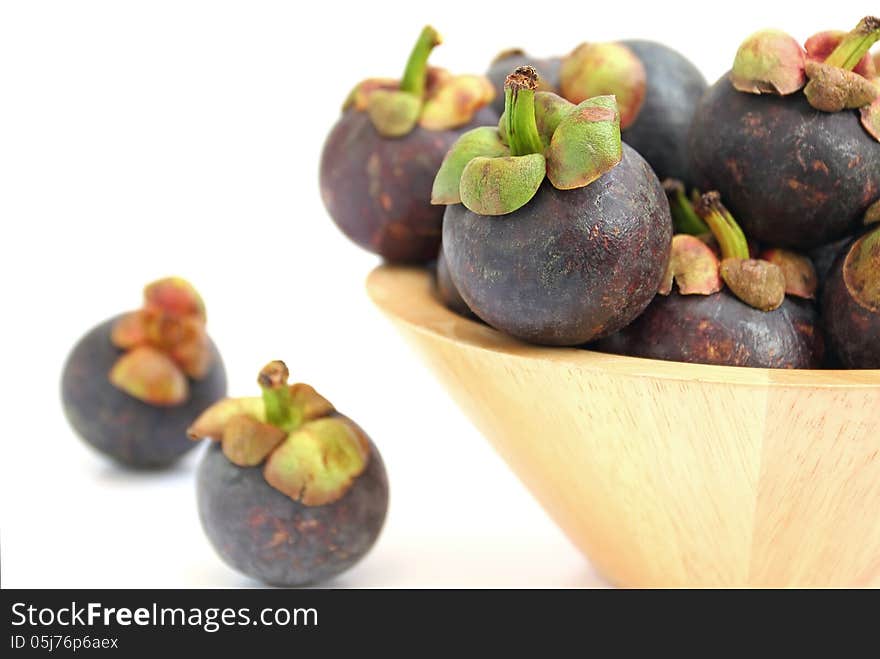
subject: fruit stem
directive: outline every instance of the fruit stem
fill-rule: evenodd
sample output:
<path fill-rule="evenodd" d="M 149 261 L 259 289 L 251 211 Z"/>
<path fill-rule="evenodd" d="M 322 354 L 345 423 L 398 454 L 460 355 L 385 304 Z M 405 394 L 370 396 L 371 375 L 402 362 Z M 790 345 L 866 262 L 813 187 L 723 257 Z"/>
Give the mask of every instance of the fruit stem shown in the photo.
<path fill-rule="evenodd" d="M 425 26 L 422 31 L 409 56 L 400 85 L 400 90 L 411 93 L 421 99 L 424 95 L 427 77 L 427 63 L 433 48 L 443 42 L 439 34 L 432 26 Z"/>
<path fill-rule="evenodd" d="M 721 250 L 722 259 L 734 258 L 739 259 L 749 259 L 750 255 L 747 239 L 738 224 L 730 213 L 721 202 L 720 194 L 716 191 L 711 191 L 702 195 L 695 207 L 695 211 L 707 224 L 718 243 Z"/>
<path fill-rule="evenodd" d="M 303 419 L 303 411 L 293 403 L 291 392 L 288 384 L 289 370 L 283 361 L 276 360 L 269 363 L 259 372 L 258 383 L 262 390 L 262 396 L 265 408 L 267 422 L 272 425 L 284 431 L 291 432 L 301 424 Z"/>
<path fill-rule="evenodd" d="M 826 64 L 849 70 L 851 70 L 860 62 L 863 57 L 880 38 L 880 18 L 872 16 L 867 16 L 860 21 L 856 28 L 847 34 L 836 48 L 825 60 Z"/>
<path fill-rule="evenodd" d="M 676 179 L 664 179 L 663 186 L 669 201 L 676 233 L 682 234 L 699 235 L 709 233 L 710 229 L 697 214 L 691 201 L 687 195 L 683 183 Z"/>
<path fill-rule="evenodd" d="M 509 148 L 511 156 L 521 156 L 543 152 L 543 144 L 538 131 L 535 115 L 534 98 L 534 92 L 538 85 L 538 74 L 532 66 L 523 66 L 518 68 L 506 78 L 505 87 L 505 118 Z"/>

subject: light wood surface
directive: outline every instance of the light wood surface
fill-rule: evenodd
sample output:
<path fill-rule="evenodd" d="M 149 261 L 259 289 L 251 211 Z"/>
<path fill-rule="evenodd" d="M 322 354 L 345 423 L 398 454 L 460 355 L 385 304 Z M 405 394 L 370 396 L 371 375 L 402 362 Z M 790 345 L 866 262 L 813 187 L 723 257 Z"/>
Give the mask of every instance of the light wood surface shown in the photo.
<path fill-rule="evenodd" d="M 450 312 L 436 300 L 430 276 L 423 270 L 383 266 L 370 273 L 367 286 L 371 297 L 433 370 L 457 402 L 564 531 L 610 581 L 624 587 L 687 586 L 704 587 L 789 586 L 820 587 L 880 586 L 880 371 L 785 371 L 682 364 L 602 354 L 578 349 L 530 346 Z"/>

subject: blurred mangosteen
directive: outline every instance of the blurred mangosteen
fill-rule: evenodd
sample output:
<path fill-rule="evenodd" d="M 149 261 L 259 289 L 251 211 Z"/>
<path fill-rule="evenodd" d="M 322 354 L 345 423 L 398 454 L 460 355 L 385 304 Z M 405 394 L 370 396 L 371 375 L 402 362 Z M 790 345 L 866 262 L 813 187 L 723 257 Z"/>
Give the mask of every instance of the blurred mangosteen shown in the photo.
<path fill-rule="evenodd" d="M 660 178 L 678 178 L 690 187 L 693 183 L 687 146 L 688 131 L 697 105 L 708 84 L 696 67 L 678 51 L 656 42 L 641 40 L 625 40 L 618 42 L 581 44 L 566 56 L 541 60 L 529 56 L 520 50 L 506 51 L 498 56 L 491 66 L 487 75 L 495 87 L 497 110 L 503 111 L 503 87 L 506 73 L 516 66 L 533 65 L 539 73 L 541 90 L 555 92 L 575 104 L 594 96 L 615 94 L 620 111 L 622 139 L 646 159 Z"/>
<path fill-rule="evenodd" d="M 426 66 L 432 48 L 442 42 L 434 28 L 425 27 L 410 56 L 401 80 L 378 78 L 363 81 L 351 92 L 343 107 L 343 114 L 332 129 L 324 145 L 320 167 L 320 184 L 323 201 L 331 217 L 342 231 L 358 245 L 391 261 L 408 262 L 426 262 L 435 258 L 440 244 L 442 211 L 430 204 L 431 185 L 445 153 L 463 130 L 475 126 L 497 122 L 497 115 L 487 106 L 495 93 L 486 77 L 475 75 L 453 75 L 442 69 Z"/>
<path fill-rule="evenodd" d="M 651 302 L 666 269 L 672 233 L 669 206 L 659 181 L 645 160 L 620 140 L 620 116 L 613 96 L 598 96 L 575 105 L 552 93 L 536 91 L 538 75 L 533 67 L 520 67 L 506 79 L 506 109 L 498 128 L 483 127 L 464 133 L 446 156 L 434 183 L 433 203 L 445 204 L 443 247 L 451 278 L 469 309 L 493 327 L 524 340 L 547 345 L 577 345 L 611 333 L 631 322 Z"/>
<path fill-rule="evenodd" d="M 791 35 L 773 29 L 752 34 L 739 48 L 731 71 L 708 90 L 695 114 L 690 136 L 690 149 L 698 185 L 704 189 L 718 189 L 748 234 L 760 242 L 804 250 L 831 243 L 856 232 L 865 210 L 880 197 L 880 82 L 875 79 L 876 67 L 867 51 L 880 36 L 880 20 L 867 16 L 852 32 L 823 32 L 808 40 L 804 50 Z"/>
<path fill-rule="evenodd" d="M 121 463 L 134 468 L 156 468 L 168 466 L 194 446 L 187 436 L 187 429 L 193 418 L 226 394 L 226 374 L 220 355 L 205 331 L 206 315 L 202 299 L 190 283 L 178 278 L 165 278 L 145 287 L 143 308 L 107 320 L 93 329 L 76 344 L 65 365 L 62 377 L 62 397 L 65 414 L 76 432 L 93 447 Z"/>
<path fill-rule="evenodd" d="M 851 369 L 880 369 L 880 225 L 869 230 L 841 252 L 833 264 L 827 279 L 822 300 L 822 309 L 829 345 L 843 367 Z"/>
<path fill-rule="evenodd" d="M 669 266 L 658 295 L 639 318 L 621 331 L 594 344 L 592 348 L 603 352 L 674 361 L 735 366 L 775 368 L 820 368 L 823 362 L 824 342 L 814 302 L 817 281 L 812 262 L 804 256 L 782 249 L 765 250 L 759 259 L 752 258 L 747 240 L 731 214 L 721 203 L 719 195 L 715 191 L 702 195 L 695 210 L 711 231 L 711 237 L 677 234 L 674 238 Z"/>
<path fill-rule="evenodd" d="M 243 574 L 271 585 L 291 587 L 324 582 L 359 562 L 374 544 L 384 523 L 388 504 L 388 484 L 383 461 L 373 442 L 357 424 L 336 412 L 332 405 L 307 384 L 288 384 L 288 370 L 283 362 L 273 361 L 261 371 L 258 380 L 263 397 L 225 399 L 210 407 L 194 422 L 188 434 L 194 439 L 211 438 L 214 442 L 205 455 L 197 474 L 197 501 L 203 529 L 223 561 Z"/>

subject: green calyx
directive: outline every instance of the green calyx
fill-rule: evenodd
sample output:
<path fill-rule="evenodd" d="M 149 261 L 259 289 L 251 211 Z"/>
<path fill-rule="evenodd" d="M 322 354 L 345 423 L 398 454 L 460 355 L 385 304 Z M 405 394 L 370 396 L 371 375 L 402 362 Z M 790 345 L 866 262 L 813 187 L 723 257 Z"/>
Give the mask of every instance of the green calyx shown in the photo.
<path fill-rule="evenodd" d="M 422 98 L 425 94 L 427 75 L 427 64 L 431 53 L 436 46 L 442 44 L 442 39 L 438 32 L 431 26 L 425 26 L 419 36 L 409 56 L 400 85 L 400 91 L 408 93 L 418 98 Z"/>
<path fill-rule="evenodd" d="M 433 48 L 442 42 L 441 37 L 433 27 L 425 26 L 420 34 L 410 54 L 398 89 L 379 89 L 370 93 L 367 102 L 367 112 L 375 128 L 382 136 L 392 138 L 405 136 L 413 130 L 419 121 L 426 93 L 428 73 L 428 60 Z"/>
<path fill-rule="evenodd" d="M 848 109 L 860 109 L 862 125 L 873 138 L 880 141 L 880 90 L 876 80 L 872 80 L 874 65 L 869 53 L 870 49 L 880 38 L 880 18 L 868 16 L 861 20 L 855 28 L 847 33 L 821 33 L 813 38 L 812 48 L 823 50 L 830 44 L 837 44 L 824 59 L 818 56 L 806 63 L 806 76 L 810 79 L 804 89 L 804 93 L 812 107 L 825 112 L 837 112 Z"/>
<path fill-rule="evenodd" d="M 422 31 L 410 55 L 402 78 L 398 80 L 387 78 L 372 78 L 361 81 L 351 92 L 343 105 L 343 111 L 353 110 L 367 113 L 376 131 L 385 138 L 399 138 L 407 135 L 418 126 L 429 131 L 442 131 L 458 128 L 472 121 L 475 114 L 494 98 L 494 89 L 486 77 L 477 75 L 453 75 L 443 69 L 427 66 L 432 49 L 441 43 L 441 38 L 434 28 L 427 26 Z"/>
<path fill-rule="evenodd" d="M 695 211 L 692 201 L 687 195 L 683 183 L 676 179 L 665 179 L 662 184 L 669 203 L 676 234 L 685 234 L 697 236 L 710 233 L 710 229 Z"/>
<path fill-rule="evenodd" d="M 518 67 L 507 79 L 505 87 L 505 110 L 497 128 L 480 128 L 464 134 L 450 149 L 435 179 L 432 197 L 433 204 L 463 203 L 469 210 L 482 215 L 506 215 L 522 207 L 534 197 L 546 176 L 557 189 L 584 187 L 618 164 L 622 157 L 619 114 L 614 97 L 595 97 L 575 105 L 550 92 L 536 92 L 538 78 L 534 67 Z"/>
<path fill-rule="evenodd" d="M 722 259 L 734 258 L 739 259 L 746 259 L 750 257 L 748 242 L 744 234 L 735 219 L 721 202 L 720 193 L 712 191 L 702 195 L 696 205 L 695 210 L 708 226 L 719 245 Z"/>
<path fill-rule="evenodd" d="M 702 195 L 694 207 L 696 211 L 709 227 L 719 246 L 721 253 L 720 275 L 726 285 L 735 296 L 748 305 L 763 311 L 771 311 L 779 307 L 784 300 L 786 284 L 782 269 L 777 265 L 764 260 L 751 258 L 747 239 L 736 221 L 722 203 L 718 192 L 711 191 Z"/>
<path fill-rule="evenodd" d="M 334 414 L 334 407 L 310 386 L 302 383 L 288 385 L 288 369 L 283 362 L 273 361 L 261 370 L 258 381 L 263 393 L 262 398 L 225 399 L 211 406 L 190 427 L 188 434 L 192 439 L 210 438 L 221 443 L 223 454 L 234 464 L 241 467 L 263 466 L 264 477 L 269 485 L 308 507 L 330 504 L 344 496 L 370 462 L 371 444 L 363 431 L 348 419 Z"/>
<path fill-rule="evenodd" d="M 283 431 L 290 432 L 303 423 L 303 411 L 301 406 L 294 404 L 290 389 L 288 384 L 289 372 L 283 361 L 273 361 L 266 365 L 261 371 L 258 377 L 258 383 L 262 390 L 262 397 L 265 407 L 265 418 L 268 423 Z"/>
<path fill-rule="evenodd" d="M 505 133 L 511 157 L 524 156 L 532 154 L 540 154 L 543 150 L 544 146 L 540 137 L 536 123 L 534 98 L 538 79 L 537 73 L 533 67 L 521 67 L 508 77 L 505 86 Z"/>
<path fill-rule="evenodd" d="M 873 45 L 880 39 L 880 18 L 869 16 L 862 19 L 857 26 L 842 39 L 840 43 L 826 59 L 825 64 L 851 71 L 870 50 Z"/>

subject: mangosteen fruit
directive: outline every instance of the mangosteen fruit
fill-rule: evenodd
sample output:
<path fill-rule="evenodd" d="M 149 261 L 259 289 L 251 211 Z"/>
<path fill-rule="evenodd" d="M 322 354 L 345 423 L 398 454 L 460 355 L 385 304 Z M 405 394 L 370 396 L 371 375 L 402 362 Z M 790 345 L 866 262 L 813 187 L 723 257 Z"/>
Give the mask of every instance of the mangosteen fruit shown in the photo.
<path fill-rule="evenodd" d="M 697 105 L 708 84 L 696 67 L 678 51 L 656 42 L 641 40 L 626 40 L 612 43 L 583 43 L 566 56 L 540 60 L 529 56 L 519 50 L 507 51 L 498 56 L 491 66 L 487 75 L 495 87 L 497 110 L 503 111 L 503 89 L 506 73 L 516 66 L 531 65 L 539 72 L 541 90 L 555 92 L 575 104 L 597 95 L 615 95 L 620 109 L 622 139 L 646 159 L 660 178 L 677 178 L 689 186 L 693 184 L 687 147 L 688 130 Z"/>
<path fill-rule="evenodd" d="M 91 446 L 122 464 L 136 468 L 157 468 L 169 466 L 194 446 L 187 436 L 187 428 L 195 416 L 226 395 L 226 374 L 218 350 L 205 332 L 205 307 L 196 290 L 186 281 L 173 277 L 156 281 L 145 288 L 144 303 L 141 309 L 114 317 L 96 326 L 77 343 L 68 358 L 62 374 L 62 400 L 66 417 L 76 432 Z"/>
<path fill-rule="evenodd" d="M 669 266 L 657 296 L 638 319 L 620 331 L 591 346 L 598 351 L 664 360 L 719 365 L 772 368 L 820 368 L 823 362 L 824 343 L 817 312 L 811 298 L 815 297 L 816 277 L 810 260 L 798 254 L 781 249 L 765 250 L 759 259 L 752 258 L 745 236 L 730 213 L 721 203 L 719 195 L 714 191 L 703 195 L 695 209 L 711 230 L 712 237 L 677 234 L 674 238 Z"/>
<path fill-rule="evenodd" d="M 822 299 L 822 309 L 829 345 L 843 367 L 851 369 L 880 369 L 880 226 L 870 229 L 841 252 L 833 264 L 826 282 Z"/>
<path fill-rule="evenodd" d="M 292 587 L 318 583 L 332 578 L 359 562 L 374 544 L 382 528 L 388 505 L 388 483 L 382 458 L 373 442 L 355 422 L 336 412 L 332 405 L 307 384 L 288 384 L 289 371 L 283 362 L 273 361 L 259 373 L 262 397 L 225 399 L 208 408 L 193 424 L 188 433 L 194 439 L 210 438 L 214 441 L 200 464 L 197 477 L 197 500 L 202 527 L 221 558 L 235 570 L 270 585 Z"/>
<path fill-rule="evenodd" d="M 746 39 L 737 53 L 732 69 L 708 90 L 695 113 L 690 135 L 690 151 L 699 188 L 718 190 L 751 238 L 764 243 L 806 251 L 856 233 L 865 212 L 880 196 L 880 93 L 874 64 L 866 52 L 880 36 L 880 20 L 868 16 L 851 33 L 821 33 L 807 42 L 806 51 L 793 37 L 773 29 L 759 32 Z"/>
<path fill-rule="evenodd" d="M 443 228 L 443 248 L 451 278 L 468 307 L 480 318 L 497 329 L 530 342 L 551 345 L 578 345 L 611 333 L 631 322 L 651 301 L 666 269 L 672 234 L 669 206 L 661 184 L 645 160 L 620 140 L 620 117 L 614 96 L 598 96 L 575 105 L 552 93 L 536 91 L 538 77 L 533 67 L 520 67 L 506 79 L 506 109 L 498 128 L 482 127 L 464 134 L 446 156 L 434 184 L 433 203 L 447 204 Z"/>
<path fill-rule="evenodd" d="M 441 302 L 449 309 L 462 316 L 469 318 L 476 317 L 464 301 L 454 283 L 450 275 L 442 245 L 436 261 L 436 291 Z"/>
<path fill-rule="evenodd" d="M 410 56 L 402 79 L 368 79 L 358 84 L 345 102 L 342 115 L 330 132 L 324 145 L 320 166 L 320 185 L 323 201 L 331 217 L 344 234 L 360 246 L 390 261 L 405 262 L 426 262 L 435 258 L 440 245 L 442 210 L 430 205 L 431 185 L 444 155 L 465 128 L 497 121 L 497 115 L 487 107 L 495 92 L 485 77 L 474 75 L 454 76 L 445 70 L 426 66 L 429 54 L 441 39 L 433 28 L 425 27 Z"/>

